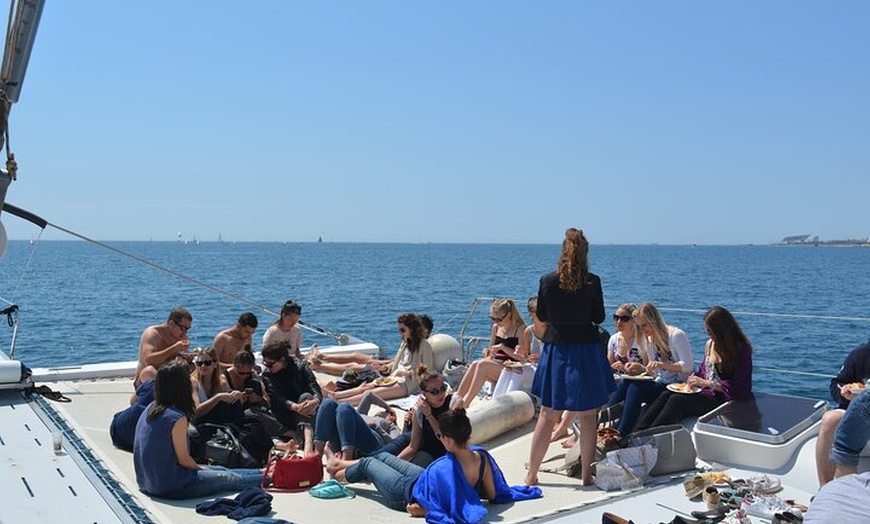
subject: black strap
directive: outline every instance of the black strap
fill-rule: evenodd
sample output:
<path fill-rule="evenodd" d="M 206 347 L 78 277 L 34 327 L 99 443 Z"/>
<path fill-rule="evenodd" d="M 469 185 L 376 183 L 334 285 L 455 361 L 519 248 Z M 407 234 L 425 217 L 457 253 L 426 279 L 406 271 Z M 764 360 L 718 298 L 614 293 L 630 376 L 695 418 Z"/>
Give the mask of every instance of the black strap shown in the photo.
<path fill-rule="evenodd" d="M 60 391 L 55 391 L 45 385 L 41 385 L 39 386 L 32 386 L 26 390 L 29 394 L 37 393 L 43 396 L 48 399 L 64 403 L 68 403 L 71 402 L 71 399 L 62 394 Z"/>

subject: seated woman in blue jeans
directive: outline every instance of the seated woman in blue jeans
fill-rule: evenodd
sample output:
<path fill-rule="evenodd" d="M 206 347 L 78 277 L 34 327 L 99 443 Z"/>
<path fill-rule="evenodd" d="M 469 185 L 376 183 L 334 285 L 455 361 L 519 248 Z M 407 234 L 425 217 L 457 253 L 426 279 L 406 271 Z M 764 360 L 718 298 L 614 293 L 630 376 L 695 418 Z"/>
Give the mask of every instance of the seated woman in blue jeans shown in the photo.
<path fill-rule="evenodd" d="M 413 516 L 426 516 L 428 521 L 438 522 L 453 521 L 477 523 L 487 512 L 480 499 L 501 503 L 541 497 L 540 487 L 508 486 L 496 462 L 483 448 L 467 445 L 471 432 L 471 424 L 463 408 L 444 413 L 439 419 L 440 431 L 439 436 L 449 453 L 424 469 L 386 453 L 349 462 L 334 455 L 328 459 L 327 470 L 331 476 L 343 482 L 372 482 L 382 497 L 383 504 L 398 511 L 406 510 Z"/>
<path fill-rule="evenodd" d="M 314 431 L 314 447 L 317 454 L 322 456 L 327 442 L 333 452 L 339 453 L 347 460 L 372 453 L 401 435 L 401 431 L 396 424 L 396 413 L 387 403 L 373 392 L 369 391 L 364 394 L 357 409 L 347 403 L 340 403 L 330 398 L 325 399 L 317 412 Z M 374 416 L 367 415 L 372 404 L 380 406 L 384 409 Z"/>
<path fill-rule="evenodd" d="M 624 401 L 624 409 L 617 429 L 624 436 L 633 431 L 641 412 L 642 404 L 653 402 L 666 389 L 667 384 L 685 382 L 694 367 L 694 359 L 687 335 L 679 328 L 666 324 L 657 308 L 652 303 L 643 303 L 632 314 L 637 332 L 636 337 L 641 351 L 646 351 L 648 358 L 646 369 L 649 380 L 636 380 L 625 379 L 621 380 L 608 405 L 611 406 Z"/>
<path fill-rule="evenodd" d="M 148 495 L 174 499 L 200 498 L 222 492 L 239 491 L 247 487 L 259 486 L 263 475 L 262 470 L 248 469 L 209 468 L 196 464 L 189 452 L 187 432 L 189 421 L 195 411 L 188 366 L 184 360 L 178 359 L 158 369 L 155 383 L 155 400 L 142 414 L 137 424 L 133 449 L 136 480 L 140 490 Z"/>

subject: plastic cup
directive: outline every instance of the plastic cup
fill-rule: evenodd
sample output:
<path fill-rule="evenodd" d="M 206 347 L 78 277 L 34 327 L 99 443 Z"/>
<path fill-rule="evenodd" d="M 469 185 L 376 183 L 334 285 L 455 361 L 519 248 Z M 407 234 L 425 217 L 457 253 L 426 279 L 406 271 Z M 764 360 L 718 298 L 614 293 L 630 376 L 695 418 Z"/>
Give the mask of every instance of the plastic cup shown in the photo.
<path fill-rule="evenodd" d="M 51 434 L 53 449 L 56 455 L 62 451 L 63 435 L 61 431 L 55 431 Z"/>

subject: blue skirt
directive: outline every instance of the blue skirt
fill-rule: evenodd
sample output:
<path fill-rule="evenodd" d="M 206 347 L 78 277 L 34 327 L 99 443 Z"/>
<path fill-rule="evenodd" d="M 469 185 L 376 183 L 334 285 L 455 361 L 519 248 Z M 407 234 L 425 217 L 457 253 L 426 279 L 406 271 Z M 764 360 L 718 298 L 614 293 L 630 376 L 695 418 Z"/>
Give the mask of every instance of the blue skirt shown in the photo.
<path fill-rule="evenodd" d="M 601 407 L 608 402 L 610 394 L 615 391 L 616 386 L 608 360 L 600 344 L 596 342 L 581 344 L 557 344 L 545 343 L 541 354 L 532 385 L 532 393 L 540 398 L 543 406 L 557 410 L 584 411 Z"/>

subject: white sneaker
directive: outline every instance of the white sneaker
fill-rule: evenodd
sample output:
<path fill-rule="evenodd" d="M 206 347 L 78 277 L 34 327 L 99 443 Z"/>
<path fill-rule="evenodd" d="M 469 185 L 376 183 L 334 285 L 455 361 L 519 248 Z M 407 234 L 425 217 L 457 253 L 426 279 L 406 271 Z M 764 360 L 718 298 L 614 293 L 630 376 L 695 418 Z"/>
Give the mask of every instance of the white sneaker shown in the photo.
<path fill-rule="evenodd" d="M 742 508 L 747 514 L 760 517 L 769 520 L 773 517 L 775 513 L 784 511 L 789 509 L 790 507 L 786 502 L 777 496 L 773 495 L 754 495 L 750 494 L 743 498 Z"/>
<path fill-rule="evenodd" d="M 725 518 L 720 522 L 723 524 L 752 524 L 752 522 L 749 518 L 744 510 L 739 509 L 733 511 L 725 516 Z"/>

